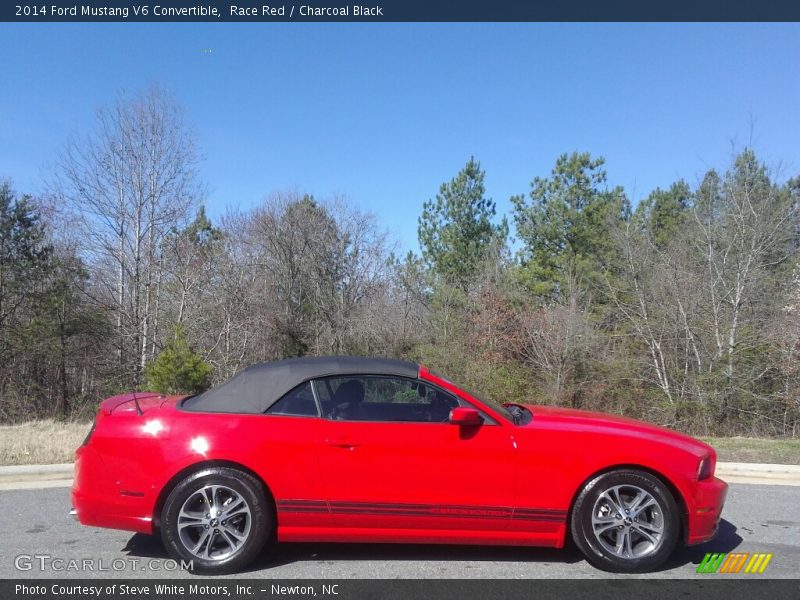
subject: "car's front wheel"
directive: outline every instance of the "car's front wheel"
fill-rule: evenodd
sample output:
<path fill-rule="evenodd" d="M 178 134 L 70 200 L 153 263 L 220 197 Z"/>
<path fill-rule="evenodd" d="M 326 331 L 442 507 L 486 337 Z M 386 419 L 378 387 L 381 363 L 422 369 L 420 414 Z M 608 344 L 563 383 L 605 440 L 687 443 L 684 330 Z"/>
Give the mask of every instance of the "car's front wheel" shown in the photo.
<path fill-rule="evenodd" d="M 679 538 L 680 520 L 676 503 L 670 491 L 660 479 L 649 473 L 642 471 L 625 469 L 608 472 L 597 476 L 587 483 L 577 498 L 572 511 L 571 530 L 574 541 L 591 563 L 601 569 L 620 572 L 642 572 L 655 569 L 665 561 L 673 551 Z"/>
<path fill-rule="evenodd" d="M 260 482 L 246 472 L 226 467 L 214 467 L 194 473 L 179 483 L 168 496 L 162 512 L 161 531 L 163 541 L 168 551 L 174 558 L 191 563 L 194 571 L 211 574 L 230 573 L 241 569 L 251 562 L 263 548 L 274 526 L 274 517 L 265 491 Z"/>

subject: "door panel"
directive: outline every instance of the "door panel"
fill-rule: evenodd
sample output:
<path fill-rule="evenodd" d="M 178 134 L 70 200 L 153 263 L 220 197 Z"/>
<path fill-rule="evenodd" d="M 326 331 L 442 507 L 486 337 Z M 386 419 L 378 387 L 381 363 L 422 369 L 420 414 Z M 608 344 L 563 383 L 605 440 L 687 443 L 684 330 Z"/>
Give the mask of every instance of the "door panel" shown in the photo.
<path fill-rule="evenodd" d="M 320 419 L 316 402 L 310 383 L 306 383 L 292 390 L 270 407 L 266 414 L 251 418 L 252 422 L 258 425 L 259 430 L 251 433 L 239 431 L 236 439 L 261 439 L 257 453 L 264 479 L 268 482 L 275 501 L 281 527 L 301 526 L 306 527 L 330 527 L 333 523 L 325 501 L 324 486 L 319 477 L 319 454 L 325 435 L 327 422 Z"/>
<path fill-rule="evenodd" d="M 392 422 L 345 420 L 327 420 L 324 441 L 320 453 L 320 464 L 327 499 L 336 527 L 405 528 L 504 530 L 508 528 L 512 512 L 515 475 L 514 450 L 509 427 L 486 424 L 475 427 L 461 427 L 444 422 Z M 431 419 L 435 412 L 414 407 L 393 409 L 392 414 L 401 415 L 425 414 Z M 367 409 L 360 412 L 375 419 L 377 400 L 367 395 Z M 416 403 L 404 397 L 403 403 Z M 338 404 L 330 398 L 328 404 Z"/>

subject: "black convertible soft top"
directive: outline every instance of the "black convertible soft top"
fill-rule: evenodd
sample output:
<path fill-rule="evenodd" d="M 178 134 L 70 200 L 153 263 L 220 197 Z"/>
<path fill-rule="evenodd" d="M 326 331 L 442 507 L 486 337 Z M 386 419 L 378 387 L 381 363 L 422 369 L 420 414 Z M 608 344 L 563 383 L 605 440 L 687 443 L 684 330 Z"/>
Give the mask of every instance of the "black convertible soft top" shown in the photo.
<path fill-rule="evenodd" d="M 393 359 L 349 356 L 325 356 L 296 358 L 256 364 L 242 370 L 222 385 L 182 401 L 180 408 L 187 411 L 256 414 L 265 412 L 270 406 L 294 388 L 307 380 L 328 376 L 365 374 L 398 376 L 417 379 L 420 365 L 412 362 Z"/>

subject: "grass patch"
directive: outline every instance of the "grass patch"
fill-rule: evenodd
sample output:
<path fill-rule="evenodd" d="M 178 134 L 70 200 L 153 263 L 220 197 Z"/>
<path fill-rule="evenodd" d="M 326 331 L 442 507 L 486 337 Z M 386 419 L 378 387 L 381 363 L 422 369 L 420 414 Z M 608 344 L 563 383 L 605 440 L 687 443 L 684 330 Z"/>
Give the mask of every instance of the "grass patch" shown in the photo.
<path fill-rule="evenodd" d="M 75 449 L 80 445 L 90 428 L 90 423 L 78 422 L 63 422 L 52 420 L 42 420 L 13 425 L 0 425 L 0 465 L 52 464 L 73 462 Z"/>
<path fill-rule="evenodd" d="M 793 439 L 789 438 L 775 439 L 732 437 L 730 438 L 703 438 L 703 440 L 713 446 L 717 452 L 719 461 L 728 462 L 763 463 L 800 465 L 800 439 Z"/>

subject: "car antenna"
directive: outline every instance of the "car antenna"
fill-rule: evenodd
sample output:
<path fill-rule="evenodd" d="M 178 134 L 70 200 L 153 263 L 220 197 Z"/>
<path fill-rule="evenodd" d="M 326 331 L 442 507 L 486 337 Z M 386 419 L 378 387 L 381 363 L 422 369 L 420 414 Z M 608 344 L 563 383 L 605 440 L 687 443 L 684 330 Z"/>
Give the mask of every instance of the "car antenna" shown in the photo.
<path fill-rule="evenodd" d="M 135 391 L 132 391 L 133 398 L 137 411 L 137 415 L 143 415 L 143 412 L 141 408 Z"/>

